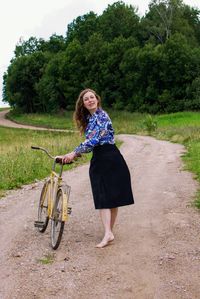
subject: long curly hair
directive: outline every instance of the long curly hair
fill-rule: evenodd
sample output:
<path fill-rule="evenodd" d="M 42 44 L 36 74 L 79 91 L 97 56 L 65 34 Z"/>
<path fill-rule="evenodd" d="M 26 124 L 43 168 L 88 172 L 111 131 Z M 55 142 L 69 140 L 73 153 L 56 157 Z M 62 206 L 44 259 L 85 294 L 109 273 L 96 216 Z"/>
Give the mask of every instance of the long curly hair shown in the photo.
<path fill-rule="evenodd" d="M 88 123 L 88 115 L 90 115 L 90 113 L 84 106 L 83 98 L 84 96 L 87 92 L 91 92 L 94 94 L 98 101 L 98 107 L 101 107 L 101 99 L 99 95 L 93 90 L 88 88 L 89 89 L 84 89 L 84 90 L 80 92 L 79 96 L 76 102 L 75 111 L 73 117 L 74 120 L 81 134 L 83 134 L 84 133 Z"/>

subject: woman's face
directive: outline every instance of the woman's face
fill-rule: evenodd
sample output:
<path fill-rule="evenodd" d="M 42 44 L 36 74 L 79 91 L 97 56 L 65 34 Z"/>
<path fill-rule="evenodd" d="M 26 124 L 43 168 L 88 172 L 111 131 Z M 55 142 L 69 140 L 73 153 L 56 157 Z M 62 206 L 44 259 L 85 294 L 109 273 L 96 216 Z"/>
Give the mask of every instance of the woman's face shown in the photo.
<path fill-rule="evenodd" d="M 83 101 L 84 107 L 91 113 L 89 114 L 93 114 L 97 110 L 98 106 L 98 100 L 93 92 L 89 91 L 85 93 L 83 97 Z"/>

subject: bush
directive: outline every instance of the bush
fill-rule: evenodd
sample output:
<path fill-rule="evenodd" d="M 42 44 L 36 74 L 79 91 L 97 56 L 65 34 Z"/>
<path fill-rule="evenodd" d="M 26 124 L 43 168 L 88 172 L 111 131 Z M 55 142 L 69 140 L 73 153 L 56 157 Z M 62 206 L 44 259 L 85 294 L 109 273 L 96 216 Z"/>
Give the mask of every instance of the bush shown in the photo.
<path fill-rule="evenodd" d="M 153 131 L 154 132 L 157 128 L 157 122 L 155 121 L 151 115 L 147 115 L 147 116 L 143 122 L 143 125 L 145 129 L 146 129 L 149 135 L 151 135 Z"/>

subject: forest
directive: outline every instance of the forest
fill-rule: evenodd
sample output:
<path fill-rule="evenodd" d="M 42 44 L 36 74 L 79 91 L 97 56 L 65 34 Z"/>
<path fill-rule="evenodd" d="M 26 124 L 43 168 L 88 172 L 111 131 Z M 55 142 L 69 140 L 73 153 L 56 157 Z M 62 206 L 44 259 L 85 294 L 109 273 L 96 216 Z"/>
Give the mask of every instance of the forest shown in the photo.
<path fill-rule="evenodd" d="M 81 90 L 85 88 L 92 88 L 100 95 L 104 106 L 116 110 L 127 110 L 132 112 L 165 113 L 188 110 L 193 111 L 200 110 L 200 10 L 185 4 L 182 0 L 152 0 L 149 4 L 149 8 L 145 15 L 140 17 L 136 8 L 121 1 L 116 2 L 105 9 L 102 14 L 98 15 L 91 11 L 73 20 L 70 24 L 66 24 L 66 36 L 53 34 L 48 40 L 31 36 L 28 40 L 20 40 L 16 46 L 13 57 L 3 79 L 3 101 L 8 103 L 11 107 L 24 113 L 53 113 L 66 110 L 73 110 L 77 98 Z"/>

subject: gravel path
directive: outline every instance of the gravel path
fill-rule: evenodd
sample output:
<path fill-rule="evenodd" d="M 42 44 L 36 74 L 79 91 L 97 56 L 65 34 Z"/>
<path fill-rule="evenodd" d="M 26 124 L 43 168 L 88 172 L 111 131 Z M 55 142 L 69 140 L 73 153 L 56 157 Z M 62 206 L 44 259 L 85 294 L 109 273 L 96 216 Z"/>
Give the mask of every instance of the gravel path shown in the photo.
<path fill-rule="evenodd" d="M 72 186 L 71 201 L 73 210 L 69 221 L 66 225 L 61 244 L 57 251 L 51 251 L 49 229 L 43 234 L 39 234 L 33 225 L 37 212 L 37 205 L 42 183 L 32 184 L 10 193 L 0 201 L 0 234 L 1 238 L 0 247 L 0 299 L 86 299 L 200 299 L 200 246 L 199 239 L 200 231 L 199 212 L 190 206 L 197 189 L 197 183 L 189 172 L 183 170 L 183 165 L 180 157 L 184 151 L 184 146 L 164 141 L 159 141 L 149 137 L 126 135 L 121 135 L 117 137 L 124 141 L 121 150 L 131 171 L 133 188 L 135 199 L 135 205 L 120 208 L 115 230 L 115 240 L 113 244 L 103 249 L 95 249 L 95 244 L 101 240 L 103 232 L 97 211 L 94 210 L 88 174 L 88 165 L 81 166 L 75 169 L 64 173 L 64 179 Z M 43 264 L 42 260 L 47 256 L 52 256 L 52 264 Z"/>

